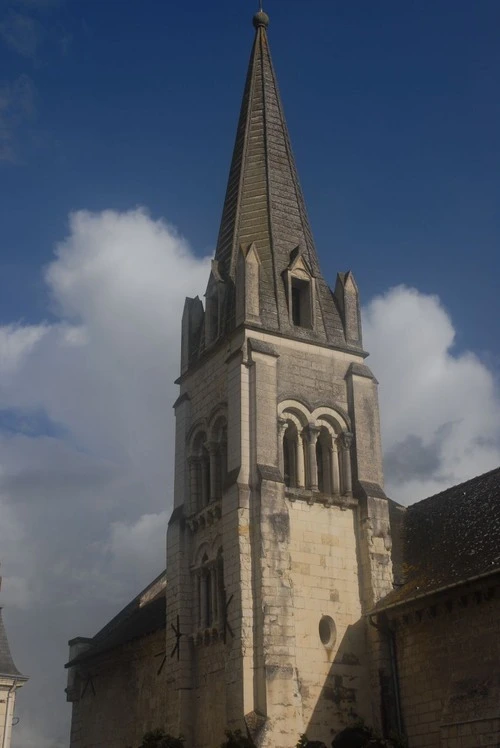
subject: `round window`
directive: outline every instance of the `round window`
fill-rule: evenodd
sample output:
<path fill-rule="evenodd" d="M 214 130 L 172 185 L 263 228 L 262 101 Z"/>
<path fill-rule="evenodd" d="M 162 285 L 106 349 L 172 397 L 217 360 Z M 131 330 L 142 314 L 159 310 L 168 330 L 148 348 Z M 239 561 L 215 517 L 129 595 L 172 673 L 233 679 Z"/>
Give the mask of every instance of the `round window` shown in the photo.
<path fill-rule="evenodd" d="M 320 639 L 322 643 L 325 647 L 330 648 L 335 644 L 336 638 L 336 626 L 334 620 L 329 616 L 325 615 L 320 619 L 319 626 L 319 633 Z"/>

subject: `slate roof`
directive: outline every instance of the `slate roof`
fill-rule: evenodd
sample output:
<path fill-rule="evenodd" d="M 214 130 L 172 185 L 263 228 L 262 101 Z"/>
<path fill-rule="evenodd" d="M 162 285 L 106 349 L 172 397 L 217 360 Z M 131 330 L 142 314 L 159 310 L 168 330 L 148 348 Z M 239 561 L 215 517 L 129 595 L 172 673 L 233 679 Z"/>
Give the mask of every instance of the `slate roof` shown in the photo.
<path fill-rule="evenodd" d="M 93 659 L 105 653 L 134 640 L 148 635 L 166 627 L 166 574 L 164 570 L 158 577 L 124 608 L 89 641 L 89 647 L 68 663 L 65 667 L 70 667 Z"/>
<path fill-rule="evenodd" d="M 403 585 L 393 591 L 377 604 L 376 609 L 380 610 L 407 602 L 415 597 L 423 597 L 442 589 L 459 584 L 500 571 L 500 467 L 410 506 L 403 513 L 391 507 L 391 522 L 397 514 L 397 526 L 393 525 L 393 552 L 396 570 L 401 567 Z"/>
<path fill-rule="evenodd" d="M 27 680 L 27 678 L 21 674 L 15 665 L 12 658 L 2 615 L 2 608 L 0 608 L 0 676 L 6 676 L 21 680 Z"/>
<path fill-rule="evenodd" d="M 240 247 L 248 247 L 255 242 L 261 263 L 260 291 L 262 324 L 265 329 L 347 348 L 343 327 L 333 295 L 322 276 L 298 176 L 270 52 L 267 34 L 267 16 L 257 14 L 254 20 L 256 30 L 243 97 L 215 256 L 219 273 L 223 280 L 228 280 L 225 319 L 226 331 L 234 326 L 234 280 Z M 292 253 L 298 249 L 316 280 L 317 294 L 315 331 L 290 325 L 283 274 L 290 265 Z"/>

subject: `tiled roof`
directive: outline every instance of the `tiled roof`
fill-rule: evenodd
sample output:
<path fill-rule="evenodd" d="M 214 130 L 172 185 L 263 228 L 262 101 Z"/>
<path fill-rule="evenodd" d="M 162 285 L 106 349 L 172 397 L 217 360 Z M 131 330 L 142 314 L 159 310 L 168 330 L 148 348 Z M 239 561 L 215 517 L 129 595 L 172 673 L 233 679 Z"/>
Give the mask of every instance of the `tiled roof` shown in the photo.
<path fill-rule="evenodd" d="M 399 513 L 399 528 L 393 525 L 395 567 L 401 562 L 403 584 L 380 601 L 376 607 L 379 610 L 404 603 L 415 597 L 421 597 L 445 588 L 500 571 L 500 467 L 410 506 L 403 514 Z"/>
<path fill-rule="evenodd" d="M 322 343 L 347 347 L 340 315 L 331 292 L 322 276 L 298 176 L 269 47 L 266 26 L 257 24 L 255 39 L 251 54 L 232 159 L 215 257 L 221 278 L 234 280 L 238 255 L 241 247 L 248 248 L 254 241 L 261 263 L 260 290 L 261 322 L 266 329 L 318 341 Z M 318 323 L 313 330 L 294 327 L 290 322 L 283 275 L 298 249 L 316 280 L 317 295 L 315 315 Z M 234 286 L 229 282 L 225 313 L 225 328 L 230 329 L 234 324 Z"/>
<path fill-rule="evenodd" d="M 14 664 L 11 654 L 6 632 L 3 621 L 2 614 L 2 610 L 0 607 L 0 676 L 7 676 L 19 679 L 26 680 L 25 676 L 22 676 Z"/>
<path fill-rule="evenodd" d="M 166 572 L 162 572 L 158 577 L 124 608 L 89 641 L 89 647 L 66 665 L 68 667 L 87 661 L 136 639 L 141 638 L 161 629 L 165 629 L 166 623 Z"/>

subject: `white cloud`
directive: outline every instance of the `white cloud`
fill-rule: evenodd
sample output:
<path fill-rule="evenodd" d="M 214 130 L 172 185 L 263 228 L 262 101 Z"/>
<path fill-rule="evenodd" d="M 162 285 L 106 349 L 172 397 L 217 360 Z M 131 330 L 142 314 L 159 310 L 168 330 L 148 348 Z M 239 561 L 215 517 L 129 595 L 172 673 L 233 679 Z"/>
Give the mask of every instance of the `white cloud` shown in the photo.
<path fill-rule="evenodd" d="M 47 331 L 47 327 L 42 325 L 34 326 L 22 326 L 18 324 L 6 326 L 0 328 L 0 349 L 2 352 L 2 356 L 0 360 L 0 374 L 4 375 L 15 372 L 22 364 L 32 351 L 35 345 L 40 341 Z"/>
<path fill-rule="evenodd" d="M 17 666 L 32 678 L 20 694 L 17 710 L 22 722 L 14 732 L 14 747 L 67 745 L 69 709 L 64 710 L 66 641 L 75 635 L 91 635 L 163 568 L 166 520 L 172 501 L 173 416 L 171 406 L 176 396 L 175 379 L 179 372 L 180 325 L 184 296 L 203 292 L 209 273 L 209 259 L 197 260 L 182 237 L 166 222 L 153 220 L 144 209 L 125 212 L 73 213 L 67 238 L 57 246 L 55 259 L 46 270 L 45 279 L 58 320 L 53 324 L 0 327 L 0 426 L 8 424 L 0 433 L 0 554 L 3 562 L 5 617 Z M 437 299 L 400 287 L 373 301 L 366 309 L 365 332 L 367 347 L 373 351 L 370 363 L 381 382 L 382 415 L 391 494 L 398 500 L 415 499 L 498 463 L 498 401 L 490 371 L 472 354 L 452 355 L 453 325 Z"/>
<path fill-rule="evenodd" d="M 172 405 L 177 393 L 174 381 L 179 372 L 180 322 L 185 296 L 203 292 L 208 277 L 209 261 L 195 258 L 185 240 L 163 221 L 155 221 L 142 208 L 123 213 L 73 213 L 67 238 L 56 247 L 56 258 L 44 273 L 58 322 L 36 326 L 9 325 L 0 329 L 0 410 L 12 429 L 0 438 L 0 549 L 5 579 L 3 597 L 6 607 L 6 621 L 17 666 L 32 678 L 20 696 L 18 710 L 24 727 L 14 733 L 14 745 L 57 745 L 67 742 L 68 709 L 64 711 L 64 668 L 68 637 L 92 634 L 163 567 L 166 525 L 172 490 L 173 426 Z"/>
<path fill-rule="evenodd" d="M 394 499 L 403 503 L 410 503 L 497 466 L 500 462 L 500 401 L 498 389 L 491 371 L 470 351 L 454 352 L 455 331 L 451 319 L 437 297 L 423 294 L 414 289 L 400 286 L 372 300 L 365 310 L 364 319 L 365 345 L 372 353 L 368 362 L 379 380 L 383 443 L 386 460 L 387 490 Z"/>
<path fill-rule="evenodd" d="M 151 575 L 151 571 L 156 569 L 158 573 L 162 570 L 164 563 L 163 555 L 158 555 L 158 548 L 164 549 L 165 541 L 165 532 L 169 515 L 168 510 L 158 513 L 144 514 L 136 521 L 131 523 L 122 521 L 114 522 L 111 526 L 109 551 L 113 560 L 112 573 L 133 575 L 137 573 L 137 569 L 142 569 L 142 575 L 146 578 Z"/>

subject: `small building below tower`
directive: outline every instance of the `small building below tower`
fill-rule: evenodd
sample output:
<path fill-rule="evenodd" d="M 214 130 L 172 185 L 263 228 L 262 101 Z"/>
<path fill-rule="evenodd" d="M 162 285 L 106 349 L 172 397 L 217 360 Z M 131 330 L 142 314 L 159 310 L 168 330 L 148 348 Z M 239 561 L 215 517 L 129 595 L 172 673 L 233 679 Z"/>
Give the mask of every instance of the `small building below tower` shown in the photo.
<path fill-rule="evenodd" d="M 12 728 L 14 717 L 15 702 L 18 689 L 22 687 L 28 678 L 20 673 L 14 663 L 11 653 L 2 614 L 2 609 L 0 606 L 0 744 L 1 748 L 10 748 L 11 744 Z M 1 587 L 1 576 L 0 578 L 0 589 Z"/>

